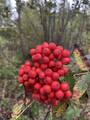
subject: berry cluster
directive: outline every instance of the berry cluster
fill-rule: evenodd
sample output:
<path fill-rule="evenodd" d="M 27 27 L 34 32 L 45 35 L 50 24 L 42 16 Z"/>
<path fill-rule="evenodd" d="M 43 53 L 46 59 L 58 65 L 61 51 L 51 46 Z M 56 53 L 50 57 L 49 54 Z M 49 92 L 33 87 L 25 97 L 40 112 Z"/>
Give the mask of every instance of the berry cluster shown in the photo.
<path fill-rule="evenodd" d="M 72 95 L 71 90 L 70 92 L 69 86 L 67 82 L 60 82 L 60 77 L 65 76 L 67 73 L 68 75 L 69 70 L 65 65 L 69 64 L 70 62 L 70 52 L 67 50 L 63 49 L 63 47 L 61 46 L 59 46 L 54 43 L 49 43 L 45 42 L 41 45 L 39 45 L 34 49 L 30 49 L 29 53 L 31 56 L 32 57 L 31 62 L 29 60 L 24 63 L 26 64 L 21 65 L 19 72 L 18 79 L 19 82 L 24 85 L 25 89 L 31 93 L 32 93 L 32 97 L 33 99 L 45 104 L 51 104 L 55 106 L 57 106 L 61 101 L 65 101 L 69 99 Z"/>

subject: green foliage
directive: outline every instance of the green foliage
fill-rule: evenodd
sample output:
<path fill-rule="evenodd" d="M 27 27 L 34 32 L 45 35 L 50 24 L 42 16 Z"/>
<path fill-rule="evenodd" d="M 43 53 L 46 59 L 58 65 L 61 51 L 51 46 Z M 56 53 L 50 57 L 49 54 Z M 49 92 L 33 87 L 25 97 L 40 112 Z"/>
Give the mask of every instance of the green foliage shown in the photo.
<path fill-rule="evenodd" d="M 81 109 L 77 107 L 73 104 L 69 106 L 65 114 L 65 118 L 64 116 L 65 120 L 73 120 L 75 118 L 80 116 L 81 110 Z"/>

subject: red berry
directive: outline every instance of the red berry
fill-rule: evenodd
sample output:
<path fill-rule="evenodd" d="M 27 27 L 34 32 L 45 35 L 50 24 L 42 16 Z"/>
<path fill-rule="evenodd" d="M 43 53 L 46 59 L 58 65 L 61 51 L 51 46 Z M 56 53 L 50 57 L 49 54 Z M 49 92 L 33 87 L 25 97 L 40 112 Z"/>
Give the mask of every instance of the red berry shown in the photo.
<path fill-rule="evenodd" d="M 53 73 L 51 69 L 49 69 L 49 68 L 45 70 L 45 75 L 51 77 Z"/>
<path fill-rule="evenodd" d="M 60 100 L 64 97 L 64 93 L 60 90 L 58 90 L 55 94 L 57 99 L 61 99 Z"/>
<path fill-rule="evenodd" d="M 40 60 L 41 60 L 42 57 L 41 54 L 38 53 L 38 54 L 33 55 L 32 58 L 33 61 L 36 62 Z"/>
<path fill-rule="evenodd" d="M 56 48 L 54 51 L 54 55 L 57 59 L 58 57 L 61 53 L 61 51 L 60 50 Z"/>
<path fill-rule="evenodd" d="M 65 73 L 63 69 L 62 69 L 58 70 L 58 72 L 60 77 L 65 75 L 63 74 Z"/>
<path fill-rule="evenodd" d="M 23 77 L 18 76 L 18 79 L 19 83 L 23 84 L 24 82 L 25 81 L 21 78 Z"/>
<path fill-rule="evenodd" d="M 51 77 L 46 77 L 44 80 L 45 83 L 47 84 L 51 84 L 52 82 L 52 81 Z"/>
<path fill-rule="evenodd" d="M 43 59 L 43 63 L 46 63 L 44 64 L 49 63 L 49 58 L 46 56 L 44 56 Z"/>
<path fill-rule="evenodd" d="M 45 94 L 44 89 L 42 86 L 40 89 L 40 94 L 43 95 Z"/>
<path fill-rule="evenodd" d="M 29 77 L 31 78 L 35 78 L 37 75 L 36 71 L 32 70 L 29 72 Z"/>
<path fill-rule="evenodd" d="M 69 72 L 69 68 L 65 67 L 62 68 L 64 72 L 64 75 L 67 75 Z"/>
<path fill-rule="evenodd" d="M 23 76 L 24 72 L 23 68 L 22 70 L 21 68 L 19 71 L 19 76 Z"/>
<path fill-rule="evenodd" d="M 62 61 L 62 63 L 66 65 L 70 63 L 70 58 L 63 58 Z"/>
<path fill-rule="evenodd" d="M 43 88 L 45 93 L 50 93 L 51 91 L 51 87 L 48 85 L 44 85 L 44 87 Z"/>
<path fill-rule="evenodd" d="M 49 46 L 48 42 L 44 42 L 43 45 L 43 47 L 48 47 Z"/>
<path fill-rule="evenodd" d="M 71 90 L 70 92 L 69 90 L 65 92 L 65 98 L 69 99 L 70 97 L 71 99 L 72 95 Z"/>
<path fill-rule="evenodd" d="M 30 77 L 29 82 L 31 85 L 35 84 L 35 79 L 31 79 Z"/>
<path fill-rule="evenodd" d="M 63 47 L 59 45 L 58 47 L 57 45 L 57 49 L 58 49 L 62 52 L 63 51 Z"/>
<path fill-rule="evenodd" d="M 56 62 L 56 66 L 58 69 L 62 68 L 63 64 L 62 66 L 62 62 L 58 61 Z"/>
<path fill-rule="evenodd" d="M 41 55 L 42 51 L 42 46 L 40 45 L 39 44 L 36 48 L 36 53 L 40 53 Z"/>
<path fill-rule="evenodd" d="M 54 59 L 54 55 L 52 53 L 49 55 L 49 59 L 52 60 Z"/>
<path fill-rule="evenodd" d="M 36 49 L 30 49 L 29 53 L 32 55 L 36 54 Z"/>
<path fill-rule="evenodd" d="M 54 81 L 54 83 L 53 81 L 51 85 L 52 89 L 52 90 L 56 91 L 59 90 L 60 86 L 60 83 L 58 81 Z"/>
<path fill-rule="evenodd" d="M 55 62 L 54 61 L 50 61 L 49 64 L 49 66 L 50 68 L 55 67 Z"/>
<path fill-rule="evenodd" d="M 41 71 L 41 69 L 39 68 L 38 69 L 37 67 L 36 72 L 38 75 Z"/>
<path fill-rule="evenodd" d="M 56 48 L 56 44 L 52 42 L 49 44 L 49 48 L 52 50 L 55 50 Z"/>
<path fill-rule="evenodd" d="M 28 88 L 29 88 L 30 85 L 28 81 L 25 81 L 24 84 L 25 87 Z"/>
<path fill-rule="evenodd" d="M 41 64 L 41 69 L 44 70 L 49 66 L 46 64 Z"/>
<path fill-rule="evenodd" d="M 53 80 L 58 80 L 59 78 L 59 74 L 57 72 L 53 72 L 52 76 Z"/>
<path fill-rule="evenodd" d="M 70 57 L 70 52 L 67 50 L 63 50 L 62 54 L 64 58 L 65 57 Z"/>
<path fill-rule="evenodd" d="M 50 49 L 48 48 L 44 48 L 43 50 L 43 54 L 47 56 L 50 55 Z"/>
<path fill-rule="evenodd" d="M 59 54 L 58 59 L 60 60 L 62 58 L 62 54 Z"/>
<path fill-rule="evenodd" d="M 52 92 L 49 94 L 49 98 L 53 99 L 55 97 L 54 92 Z"/>
<path fill-rule="evenodd" d="M 37 82 L 34 86 L 34 89 L 37 91 L 39 91 L 41 87 L 42 86 L 38 83 Z"/>
<path fill-rule="evenodd" d="M 39 75 L 39 76 L 40 79 L 44 79 L 45 77 L 45 76 L 44 72 L 40 72 Z"/>
<path fill-rule="evenodd" d="M 26 72 L 24 73 L 29 73 L 31 69 L 31 67 L 30 66 L 26 66 L 24 70 Z"/>
<path fill-rule="evenodd" d="M 26 81 L 28 80 L 28 75 L 26 74 L 23 75 L 23 80 Z"/>
<path fill-rule="evenodd" d="M 55 107 L 59 105 L 59 100 L 53 100 L 53 104 Z"/>
<path fill-rule="evenodd" d="M 36 63 L 35 61 L 34 66 L 38 68 L 40 65 L 37 61 Z"/>
<path fill-rule="evenodd" d="M 69 86 L 67 82 L 62 82 L 60 86 L 60 87 L 62 91 L 66 91 L 69 90 Z"/>

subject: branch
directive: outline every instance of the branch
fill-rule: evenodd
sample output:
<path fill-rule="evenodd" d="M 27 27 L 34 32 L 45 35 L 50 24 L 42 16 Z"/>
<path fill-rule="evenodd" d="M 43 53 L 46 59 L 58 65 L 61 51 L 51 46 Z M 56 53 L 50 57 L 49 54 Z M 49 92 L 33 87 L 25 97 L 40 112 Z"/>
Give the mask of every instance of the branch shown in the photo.
<path fill-rule="evenodd" d="M 46 114 L 44 118 L 44 120 L 47 120 L 49 114 L 51 109 L 51 105 L 50 105 Z"/>

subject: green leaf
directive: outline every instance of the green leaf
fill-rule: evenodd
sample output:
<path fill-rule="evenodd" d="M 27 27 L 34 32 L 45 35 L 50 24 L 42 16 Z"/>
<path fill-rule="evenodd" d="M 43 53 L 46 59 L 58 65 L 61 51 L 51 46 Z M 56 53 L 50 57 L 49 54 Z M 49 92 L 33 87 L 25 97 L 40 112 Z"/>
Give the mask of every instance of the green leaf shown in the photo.
<path fill-rule="evenodd" d="M 64 80 L 68 82 L 70 86 L 70 88 L 72 91 L 75 84 L 75 81 L 73 75 L 73 74 L 70 70 L 70 73 L 66 76 L 65 76 Z"/>
<path fill-rule="evenodd" d="M 73 120 L 73 118 L 81 116 L 80 115 L 81 109 L 77 107 L 74 105 L 70 106 L 72 105 L 70 105 L 67 110 L 65 114 L 65 118 L 64 116 L 65 120 Z"/>

